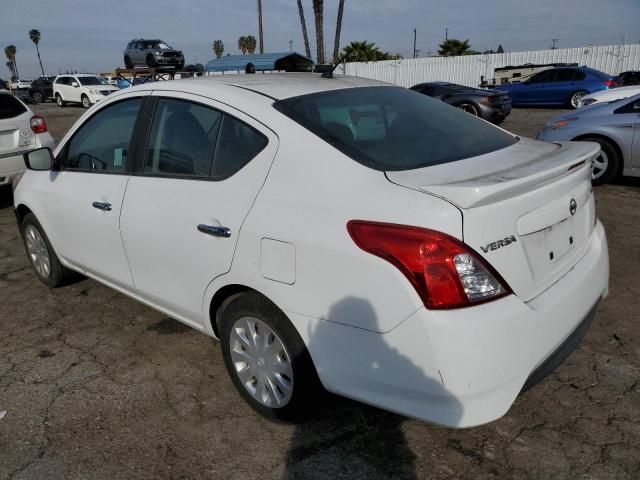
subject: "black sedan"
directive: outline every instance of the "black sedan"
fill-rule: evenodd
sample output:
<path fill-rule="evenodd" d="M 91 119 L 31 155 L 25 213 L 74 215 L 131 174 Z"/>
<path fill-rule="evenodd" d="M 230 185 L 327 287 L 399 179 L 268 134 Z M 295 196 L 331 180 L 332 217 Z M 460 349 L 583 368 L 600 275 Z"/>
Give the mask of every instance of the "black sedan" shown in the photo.
<path fill-rule="evenodd" d="M 494 90 L 483 90 L 451 83 L 443 82 L 431 82 L 415 85 L 410 89 L 440 100 L 494 123 L 499 123 L 505 119 L 511 112 L 511 99 L 507 93 Z"/>
<path fill-rule="evenodd" d="M 616 77 L 616 81 L 619 86 L 627 86 L 640 85 L 640 71 L 627 71 L 621 73 Z"/>

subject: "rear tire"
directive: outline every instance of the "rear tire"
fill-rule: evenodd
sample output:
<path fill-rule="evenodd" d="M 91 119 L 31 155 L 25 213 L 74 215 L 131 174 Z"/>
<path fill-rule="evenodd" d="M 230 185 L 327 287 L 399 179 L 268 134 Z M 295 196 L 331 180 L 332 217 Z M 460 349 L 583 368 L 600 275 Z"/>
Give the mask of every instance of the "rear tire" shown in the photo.
<path fill-rule="evenodd" d="M 303 419 L 314 410 L 313 406 L 323 392 L 313 362 L 304 342 L 284 313 L 275 305 L 257 292 L 242 293 L 232 299 L 222 313 L 221 338 L 223 358 L 228 372 L 236 388 L 245 401 L 257 412 L 268 419 L 289 422 L 295 422 Z"/>
<path fill-rule="evenodd" d="M 620 169 L 620 158 L 617 150 L 611 142 L 599 137 L 585 137 L 579 139 L 582 141 L 591 141 L 599 144 L 601 148 L 601 153 L 594 161 L 592 168 L 592 185 L 597 186 L 602 185 L 613 180 L 618 176 Z"/>
<path fill-rule="evenodd" d="M 81 101 L 82 105 L 85 109 L 87 109 L 91 107 L 91 103 L 90 100 L 87 95 L 83 94 L 81 97 Z"/>
<path fill-rule="evenodd" d="M 45 102 L 44 101 L 44 97 L 42 93 L 43 92 L 37 91 L 33 93 L 32 98 L 35 104 L 36 103 L 37 104 Z"/>
<path fill-rule="evenodd" d="M 51 288 L 55 288 L 67 284 L 76 274 L 62 265 L 42 227 L 34 215 L 30 213 L 24 217 L 21 226 L 21 231 L 26 251 L 30 261 L 39 280 Z"/>
<path fill-rule="evenodd" d="M 125 68 L 128 69 L 133 69 L 134 67 L 132 62 L 129 56 L 125 56 L 124 59 Z"/>
<path fill-rule="evenodd" d="M 456 107 L 462 110 L 475 116 L 479 116 L 479 110 L 477 106 L 472 103 L 468 102 L 457 104 Z"/>
<path fill-rule="evenodd" d="M 578 108 L 580 100 L 588 94 L 588 92 L 581 90 L 574 92 L 571 96 L 569 100 L 569 108 L 574 109 Z"/>
<path fill-rule="evenodd" d="M 62 108 L 65 106 L 65 102 L 62 99 L 61 95 L 58 93 L 56 93 L 55 98 L 58 107 Z"/>

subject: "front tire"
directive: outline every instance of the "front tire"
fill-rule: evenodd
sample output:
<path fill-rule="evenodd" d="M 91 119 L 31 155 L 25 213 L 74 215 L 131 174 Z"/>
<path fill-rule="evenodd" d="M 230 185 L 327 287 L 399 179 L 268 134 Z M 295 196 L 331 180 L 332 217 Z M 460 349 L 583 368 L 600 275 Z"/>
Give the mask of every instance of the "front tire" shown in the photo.
<path fill-rule="evenodd" d="M 268 419 L 290 422 L 301 420 L 314 410 L 313 405 L 322 391 L 315 368 L 309 353 L 301 337 L 283 312 L 270 301 L 256 292 L 240 294 L 230 302 L 222 313 L 221 337 L 223 358 L 228 372 L 236 388 L 245 401 L 257 412 Z"/>
<path fill-rule="evenodd" d="M 128 69 L 132 69 L 134 68 L 133 63 L 130 58 L 129 56 L 125 56 L 124 59 L 125 68 Z"/>
<path fill-rule="evenodd" d="M 65 103 L 59 93 L 56 93 L 55 98 L 58 107 L 63 108 L 65 105 Z"/>
<path fill-rule="evenodd" d="M 35 91 L 32 96 L 34 103 L 38 104 L 44 102 L 44 97 L 42 93 L 43 92 Z"/>
<path fill-rule="evenodd" d="M 616 178 L 620 169 L 620 158 L 617 150 L 611 142 L 599 137 L 586 137 L 579 140 L 584 141 L 591 141 L 599 144 L 601 148 L 601 153 L 594 159 L 592 167 L 592 185 L 599 186 L 608 183 Z"/>
<path fill-rule="evenodd" d="M 21 231 L 26 251 L 32 265 L 39 280 L 51 288 L 55 288 L 67 284 L 73 277 L 75 273 L 62 265 L 41 225 L 33 214 L 29 213 L 24 218 L 21 225 Z"/>
<path fill-rule="evenodd" d="M 91 107 L 91 103 L 90 100 L 87 95 L 83 94 L 81 98 L 81 102 L 83 107 L 86 109 L 90 108 Z"/>
<path fill-rule="evenodd" d="M 575 92 L 571 95 L 571 96 L 569 100 L 569 107 L 573 109 L 577 109 L 579 106 L 580 100 L 588 94 L 586 91 L 580 90 Z"/>
<path fill-rule="evenodd" d="M 148 55 L 146 58 L 146 63 L 147 67 L 151 68 L 155 68 L 157 65 L 157 63 L 153 55 Z"/>

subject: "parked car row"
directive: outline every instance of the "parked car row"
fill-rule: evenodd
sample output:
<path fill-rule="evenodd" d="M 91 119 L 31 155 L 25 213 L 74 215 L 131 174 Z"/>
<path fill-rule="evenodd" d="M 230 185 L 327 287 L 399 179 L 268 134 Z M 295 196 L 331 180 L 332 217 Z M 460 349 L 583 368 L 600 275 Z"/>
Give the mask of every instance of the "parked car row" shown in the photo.
<path fill-rule="evenodd" d="M 73 126 L 55 150 L 39 149 L 24 155 L 28 171 L 15 186 L 16 217 L 37 278 L 50 287 L 62 286 L 74 271 L 85 274 L 221 341 L 222 358 L 237 390 L 256 411 L 270 418 L 290 420 L 311 414 L 322 389 L 410 416 L 454 427 L 476 426 L 503 416 L 521 393 L 538 382 L 570 354 L 588 330 L 600 300 L 607 295 L 609 266 L 605 231 L 596 216 L 590 166 L 601 150 L 594 142 L 550 143 L 518 137 L 424 94 L 367 79 L 290 73 L 259 76 L 239 75 L 138 86 L 110 94 Z"/>

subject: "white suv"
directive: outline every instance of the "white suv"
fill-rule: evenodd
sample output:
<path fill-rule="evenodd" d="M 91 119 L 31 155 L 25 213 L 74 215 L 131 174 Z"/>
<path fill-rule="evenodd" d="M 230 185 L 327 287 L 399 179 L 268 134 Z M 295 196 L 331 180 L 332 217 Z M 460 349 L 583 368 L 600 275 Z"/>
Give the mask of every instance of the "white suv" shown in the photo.
<path fill-rule="evenodd" d="M 327 79 L 311 74 L 276 74 L 266 76 L 240 75 L 142 85 L 112 95 L 75 124 L 52 155 L 46 148 L 27 155 L 30 169 L 15 190 L 15 208 L 27 251 L 39 278 L 52 288 L 63 284 L 72 269 L 89 276 L 221 341 L 224 362 L 238 391 L 252 407 L 266 416 L 287 420 L 312 411 L 319 385 L 330 391 L 403 414 L 455 427 L 479 425 L 504 415 L 519 394 L 557 366 L 579 344 L 608 288 L 608 255 L 604 226 L 597 220 L 590 178 L 591 162 L 600 150 L 594 143 L 549 143 L 519 138 L 444 103 L 406 89 L 369 80 L 346 77 Z"/>
<path fill-rule="evenodd" d="M 104 99 L 105 97 L 118 90 L 118 88 L 112 85 L 105 79 L 95 75 L 87 74 L 65 75 L 58 75 L 53 84 L 53 95 L 58 106 L 62 107 L 69 103 L 80 103 L 84 108 L 88 108 L 92 105 Z"/>
<path fill-rule="evenodd" d="M 45 147 L 54 148 L 54 140 L 48 131 L 45 119 L 31 111 L 27 105 L 7 91 L 0 90 L 0 185 L 6 185 L 25 171 L 25 164 L 22 155 L 31 150 Z"/>

